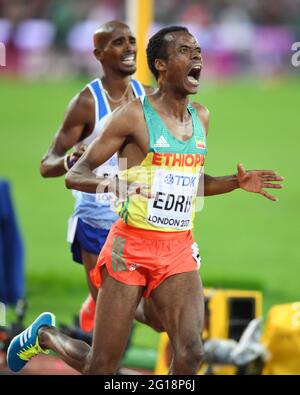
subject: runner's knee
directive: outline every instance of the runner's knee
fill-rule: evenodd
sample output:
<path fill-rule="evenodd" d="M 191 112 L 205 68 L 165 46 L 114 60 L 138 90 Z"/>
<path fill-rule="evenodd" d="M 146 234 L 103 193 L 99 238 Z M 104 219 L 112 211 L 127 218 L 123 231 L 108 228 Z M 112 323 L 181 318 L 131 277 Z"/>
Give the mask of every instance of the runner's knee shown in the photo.
<path fill-rule="evenodd" d="M 180 363 L 188 366 L 195 367 L 201 366 L 200 365 L 203 360 L 204 353 L 202 341 L 198 338 L 191 338 L 183 342 L 179 342 L 174 348 L 174 358 L 180 361 Z"/>

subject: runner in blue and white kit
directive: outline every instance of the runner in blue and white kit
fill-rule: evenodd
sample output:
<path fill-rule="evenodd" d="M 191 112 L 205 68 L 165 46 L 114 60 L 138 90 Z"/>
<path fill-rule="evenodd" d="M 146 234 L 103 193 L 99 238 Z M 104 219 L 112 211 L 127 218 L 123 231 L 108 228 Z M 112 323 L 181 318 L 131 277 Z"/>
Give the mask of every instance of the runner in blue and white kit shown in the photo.
<path fill-rule="evenodd" d="M 83 153 L 85 149 L 100 133 L 109 114 L 118 107 L 136 98 L 153 92 L 151 87 L 146 87 L 131 77 L 136 72 L 136 39 L 126 24 L 116 21 L 111 21 L 101 26 L 94 34 L 94 55 L 101 65 L 102 69 L 102 77 L 92 81 L 79 93 L 71 100 L 65 117 L 47 153 L 42 159 L 40 171 L 43 177 L 55 177 L 64 175 Z M 68 232 L 68 240 L 71 244 L 71 249 L 74 262 L 84 263 L 90 294 L 88 298 L 81 309 L 80 322 L 82 329 L 88 332 L 93 328 L 94 304 L 98 292 L 90 280 L 89 272 L 95 266 L 97 258 L 112 225 L 118 217 L 110 208 L 110 203 L 96 200 L 95 194 L 73 191 L 75 198 L 75 205 L 74 212 L 69 221 Z M 99 175 L 115 176 L 118 171 L 118 162 L 116 154 L 105 163 L 94 171 Z M 73 153 L 67 153 L 73 147 Z"/>

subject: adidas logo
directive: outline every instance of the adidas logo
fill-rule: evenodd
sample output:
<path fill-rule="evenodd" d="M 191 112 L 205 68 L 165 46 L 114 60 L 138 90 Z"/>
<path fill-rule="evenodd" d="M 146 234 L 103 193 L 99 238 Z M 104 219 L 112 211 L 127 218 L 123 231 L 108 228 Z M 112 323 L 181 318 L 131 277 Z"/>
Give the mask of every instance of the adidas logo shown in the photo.
<path fill-rule="evenodd" d="M 154 147 L 170 147 L 169 143 L 167 141 L 163 135 L 161 135 L 157 140 L 154 145 Z"/>

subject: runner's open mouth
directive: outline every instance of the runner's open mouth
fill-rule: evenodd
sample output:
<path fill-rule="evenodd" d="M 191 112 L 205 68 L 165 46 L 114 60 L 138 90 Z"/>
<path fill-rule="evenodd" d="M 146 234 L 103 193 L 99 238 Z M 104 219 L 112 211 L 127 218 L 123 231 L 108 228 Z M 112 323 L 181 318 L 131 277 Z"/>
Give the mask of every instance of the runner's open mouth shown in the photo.
<path fill-rule="evenodd" d="M 134 65 L 135 63 L 135 55 L 133 54 L 128 55 L 124 56 L 121 60 L 123 64 L 130 65 Z"/>
<path fill-rule="evenodd" d="M 201 71 L 201 66 L 199 65 L 200 66 L 196 65 L 198 66 L 194 66 L 189 72 L 187 76 L 187 79 L 193 84 L 198 84 L 199 82 Z"/>

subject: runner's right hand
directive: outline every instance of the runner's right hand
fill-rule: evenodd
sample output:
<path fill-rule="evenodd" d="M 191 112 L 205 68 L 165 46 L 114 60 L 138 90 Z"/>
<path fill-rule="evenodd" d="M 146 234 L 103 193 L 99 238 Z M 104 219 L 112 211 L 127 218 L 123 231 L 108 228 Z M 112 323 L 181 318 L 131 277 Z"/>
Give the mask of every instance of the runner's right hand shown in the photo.
<path fill-rule="evenodd" d="M 85 151 L 87 147 L 87 146 L 83 144 L 81 145 L 75 149 L 75 151 L 70 154 L 68 160 L 69 168 L 71 168 L 79 159 L 83 154 Z"/>

